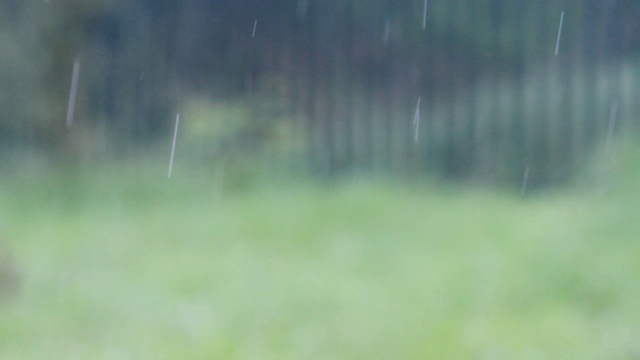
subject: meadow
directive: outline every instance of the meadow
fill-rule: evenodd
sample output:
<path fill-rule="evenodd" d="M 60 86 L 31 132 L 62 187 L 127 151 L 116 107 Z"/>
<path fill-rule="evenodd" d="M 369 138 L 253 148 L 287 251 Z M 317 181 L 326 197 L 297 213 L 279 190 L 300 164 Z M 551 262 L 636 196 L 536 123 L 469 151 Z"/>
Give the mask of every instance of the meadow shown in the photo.
<path fill-rule="evenodd" d="M 5 272 L 18 274 L 17 288 L 0 279 L 0 359 L 629 359 L 640 357 L 640 238 L 637 150 L 620 151 L 615 166 L 595 165 L 587 181 L 521 196 L 520 191 L 419 181 L 352 180 L 328 184 L 290 183 L 255 186 L 238 190 L 204 170 L 176 162 L 171 180 L 166 177 L 166 159 L 131 159 L 97 165 L 57 168 L 50 166 L 20 166 L 5 170 L 0 177 L 0 232 Z"/>

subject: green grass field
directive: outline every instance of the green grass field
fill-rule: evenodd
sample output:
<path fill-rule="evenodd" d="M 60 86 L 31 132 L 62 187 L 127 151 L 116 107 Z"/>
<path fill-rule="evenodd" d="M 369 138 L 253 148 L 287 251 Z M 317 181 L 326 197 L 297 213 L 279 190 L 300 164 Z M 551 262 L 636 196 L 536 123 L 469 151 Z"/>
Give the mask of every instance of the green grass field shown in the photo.
<path fill-rule="evenodd" d="M 612 185 L 591 184 L 523 198 L 516 192 L 421 184 L 357 182 L 332 185 L 277 185 L 230 192 L 220 188 L 207 172 L 176 166 L 172 180 L 166 178 L 166 163 L 136 160 L 98 167 L 69 169 L 33 168 L 17 169 L 0 177 L 0 235 L 3 243 L 1 271 L 20 273 L 18 290 L 11 290 L 10 280 L 0 281 L 0 359 L 621 359 L 640 358 L 640 197 L 633 165 L 640 163 L 629 156 L 619 161 Z"/>

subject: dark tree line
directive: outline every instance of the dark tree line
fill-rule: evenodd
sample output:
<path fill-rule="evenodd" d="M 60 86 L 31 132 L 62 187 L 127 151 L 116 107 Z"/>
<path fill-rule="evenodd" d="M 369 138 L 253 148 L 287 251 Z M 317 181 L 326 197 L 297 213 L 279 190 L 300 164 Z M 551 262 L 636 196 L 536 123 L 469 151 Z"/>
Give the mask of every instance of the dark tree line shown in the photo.
<path fill-rule="evenodd" d="M 6 146 L 25 145 L 48 149 L 64 149 L 63 153 L 81 151 L 87 143 L 101 142 L 119 149 L 153 140 L 169 131 L 176 107 L 194 93 L 204 93 L 216 99 L 249 98 L 257 106 L 256 117 L 280 116 L 272 112 L 288 112 L 306 134 L 306 152 L 310 168 L 329 173 L 360 168 L 438 168 L 446 173 L 465 176 L 495 159 L 494 154 L 508 148 L 513 163 L 548 163 L 559 155 L 546 136 L 531 137 L 529 133 L 559 132 L 581 144 L 584 139 L 595 138 L 595 126 L 584 126 L 581 136 L 568 136 L 573 130 L 543 123 L 532 131 L 525 122 L 499 123 L 486 140 L 480 139 L 482 119 L 478 112 L 486 105 L 477 91 L 465 102 L 463 110 L 450 99 L 494 77 L 493 91 L 500 91 L 503 77 L 524 83 L 524 74 L 544 63 L 568 68 L 636 57 L 639 45 L 637 17 L 640 7 L 634 0 L 538 1 L 472 0 L 451 2 L 429 1 L 426 29 L 422 29 L 423 1 L 265 0 L 93 0 L 23 1 L 1 0 L 0 7 L 2 46 L 0 140 Z M 64 121 L 72 66 L 76 60 L 82 64 L 74 128 L 66 130 Z M 525 85 L 511 87 L 515 105 L 506 110 L 497 97 L 490 105 L 499 116 L 524 119 L 527 110 Z M 440 116 L 465 119 L 441 123 L 424 120 L 422 141 L 415 145 L 412 119 L 419 96 L 424 119 Z M 553 55 L 560 11 L 565 12 L 561 57 Z M 586 79 L 586 103 L 596 107 L 596 79 Z M 265 105 L 274 97 L 288 98 L 285 108 Z M 534 100 L 543 108 L 550 100 L 542 93 Z M 435 104 L 453 104 L 441 111 Z M 513 145 L 530 142 L 529 149 Z M 571 109 L 565 108 L 567 118 L 572 116 Z"/>

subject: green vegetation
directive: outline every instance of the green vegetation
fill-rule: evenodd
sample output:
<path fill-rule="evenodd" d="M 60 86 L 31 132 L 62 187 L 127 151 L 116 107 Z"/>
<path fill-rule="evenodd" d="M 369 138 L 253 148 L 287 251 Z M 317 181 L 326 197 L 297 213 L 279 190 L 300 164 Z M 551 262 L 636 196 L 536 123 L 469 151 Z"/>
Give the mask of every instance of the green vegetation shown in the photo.
<path fill-rule="evenodd" d="M 255 186 L 239 191 L 207 172 L 176 163 L 172 180 L 166 178 L 165 160 L 138 158 L 107 166 L 67 169 L 22 167 L 0 178 L 0 225 L 5 263 L 1 267 L 20 272 L 20 289 L 0 298 L 0 356 L 4 359 L 444 359 L 502 358 L 507 359 L 627 359 L 638 355 L 640 327 L 640 259 L 637 180 L 638 149 L 618 150 L 617 163 L 595 167 L 596 181 L 573 190 L 521 197 L 517 192 L 449 187 L 439 185 L 357 182 L 330 185 Z"/>

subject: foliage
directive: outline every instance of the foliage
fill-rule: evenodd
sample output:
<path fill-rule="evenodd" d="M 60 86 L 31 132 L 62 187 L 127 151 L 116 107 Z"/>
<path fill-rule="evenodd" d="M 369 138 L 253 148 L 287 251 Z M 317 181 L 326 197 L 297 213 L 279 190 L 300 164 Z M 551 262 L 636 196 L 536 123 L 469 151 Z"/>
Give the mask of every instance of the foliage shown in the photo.
<path fill-rule="evenodd" d="M 446 172 L 469 159 L 474 159 L 465 171 L 481 178 L 486 175 L 492 182 L 520 184 L 525 168 L 530 168 L 530 184 L 545 185 L 567 181 L 594 156 L 605 152 L 607 138 L 621 133 L 633 138 L 636 128 L 638 107 L 635 98 L 634 79 L 640 78 L 640 65 L 634 60 L 625 62 L 600 65 L 575 64 L 570 68 L 557 64 L 530 67 L 522 76 L 491 76 L 480 79 L 476 85 L 447 98 L 440 98 L 424 105 L 425 112 L 421 135 L 425 139 L 424 154 L 445 154 L 452 141 L 455 145 L 453 159 L 440 156 L 427 157 L 428 161 L 434 161 Z"/>
<path fill-rule="evenodd" d="M 162 77 L 163 63 L 155 59 L 159 49 L 146 46 L 153 38 L 151 24 L 140 18 L 134 29 L 128 17 L 133 13 L 140 17 L 140 9 L 129 2 L 109 1 L 65 0 L 61 1 L 0 1 L 0 13 L 4 17 L 0 31 L 0 36 L 3 40 L 0 59 L 1 68 L 0 73 L 2 91 L 0 117 L 0 139 L 7 148 L 36 148 L 51 154 L 61 150 L 63 155 L 76 156 L 93 149 L 82 146 L 84 133 L 99 139 L 104 130 L 117 136 L 109 138 L 110 143 L 156 134 L 166 120 L 165 114 L 173 101 L 165 96 L 169 80 Z M 74 61 L 80 65 L 78 91 L 78 98 L 70 99 L 71 74 Z M 76 105 L 74 113 L 78 129 L 65 129 L 66 106 L 71 100 Z M 146 81 L 136 81 L 142 72 L 146 72 Z"/>
<path fill-rule="evenodd" d="M 182 129 L 180 139 L 180 149 L 195 161 L 189 161 L 194 165 L 219 170 L 224 169 L 225 177 L 232 179 L 232 183 L 253 182 L 258 173 L 264 173 L 270 167 L 278 168 L 287 163 L 291 166 L 291 161 L 304 152 L 303 140 L 304 134 L 302 127 L 288 105 L 287 99 L 271 87 L 270 92 L 264 91 L 249 99 L 221 100 L 215 101 L 204 95 L 190 97 L 185 103 L 181 113 Z M 268 81 L 269 86 L 277 86 L 277 82 Z"/>
<path fill-rule="evenodd" d="M 599 70 L 579 84 L 573 70 L 590 74 L 595 68 L 634 61 L 638 40 L 635 22 L 640 7 L 632 2 L 590 0 L 579 2 L 542 0 L 538 2 L 485 0 L 429 3 L 426 19 L 422 19 L 424 0 L 399 1 L 282 1 L 118 0 L 0 1 L 0 138 L 2 150 L 23 145 L 67 160 L 89 158 L 88 154 L 123 153 L 169 135 L 172 121 L 179 109 L 189 108 L 193 97 L 215 99 L 216 112 L 228 100 L 233 110 L 250 113 L 239 116 L 212 116 L 234 130 L 220 138 L 203 140 L 214 153 L 241 154 L 261 152 L 307 159 L 306 168 L 326 173 L 373 171 L 385 166 L 390 173 L 401 167 L 429 172 L 436 169 L 447 177 L 478 176 L 473 167 L 493 172 L 490 177 L 514 180 L 526 165 L 540 168 L 550 179 L 531 179 L 543 183 L 566 178 L 565 159 L 553 143 L 564 136 L 531 128 L 544 107 L 550 108 L 550 121 L 572 117 L 572 124 L 557 132 L 596 132 L 595 117 L 607 112 L 613 96 L 629 91 L 627 78 L 610 69 L 602 73 L 614 80 L 603 94 Z M 431 145 L 413 144 L 415 136 L 407 124 L 418 96 L 439 114 L 432 120 L 446 128 Z M 479 127 L 488 135 L 480 142 L 489 143 L 506 134 L 515 134 L 510 140 L 497 139 L 510 152 L 507 159 L 475 153 L 461 132 L 473 133 Z M 71 71 L 74 63 L 81 65 L 77 99 L 69 99 Z M 556 81 L 565 81 L 572 96 L 542 95 L 545 87 L 557 87 Z M 564 11 L 560 56 L 553 56 L 560 12 Z M 74 126 L 64 127 L 69 100 L 76 100 Z M 510 151 L 524 138 L 533 139 L 527 151 Z M 597 143 L 597 136 L 587 134 L 581 151 Z M 536 82 L 535 105 L 522 94 L 529 92 Z M 463 111 L 441 109 L 462 103 Z M 456 124 L 446 124 L 446 117 L 456 118 Z M 543 69 L 557 77 L 550 80 Z M 505 84 L 493 88 L 486 83 Z M 475 114 L 472 107 L 483 108 Z M 463 112 L 467 119 L 458 121 Z"/>

